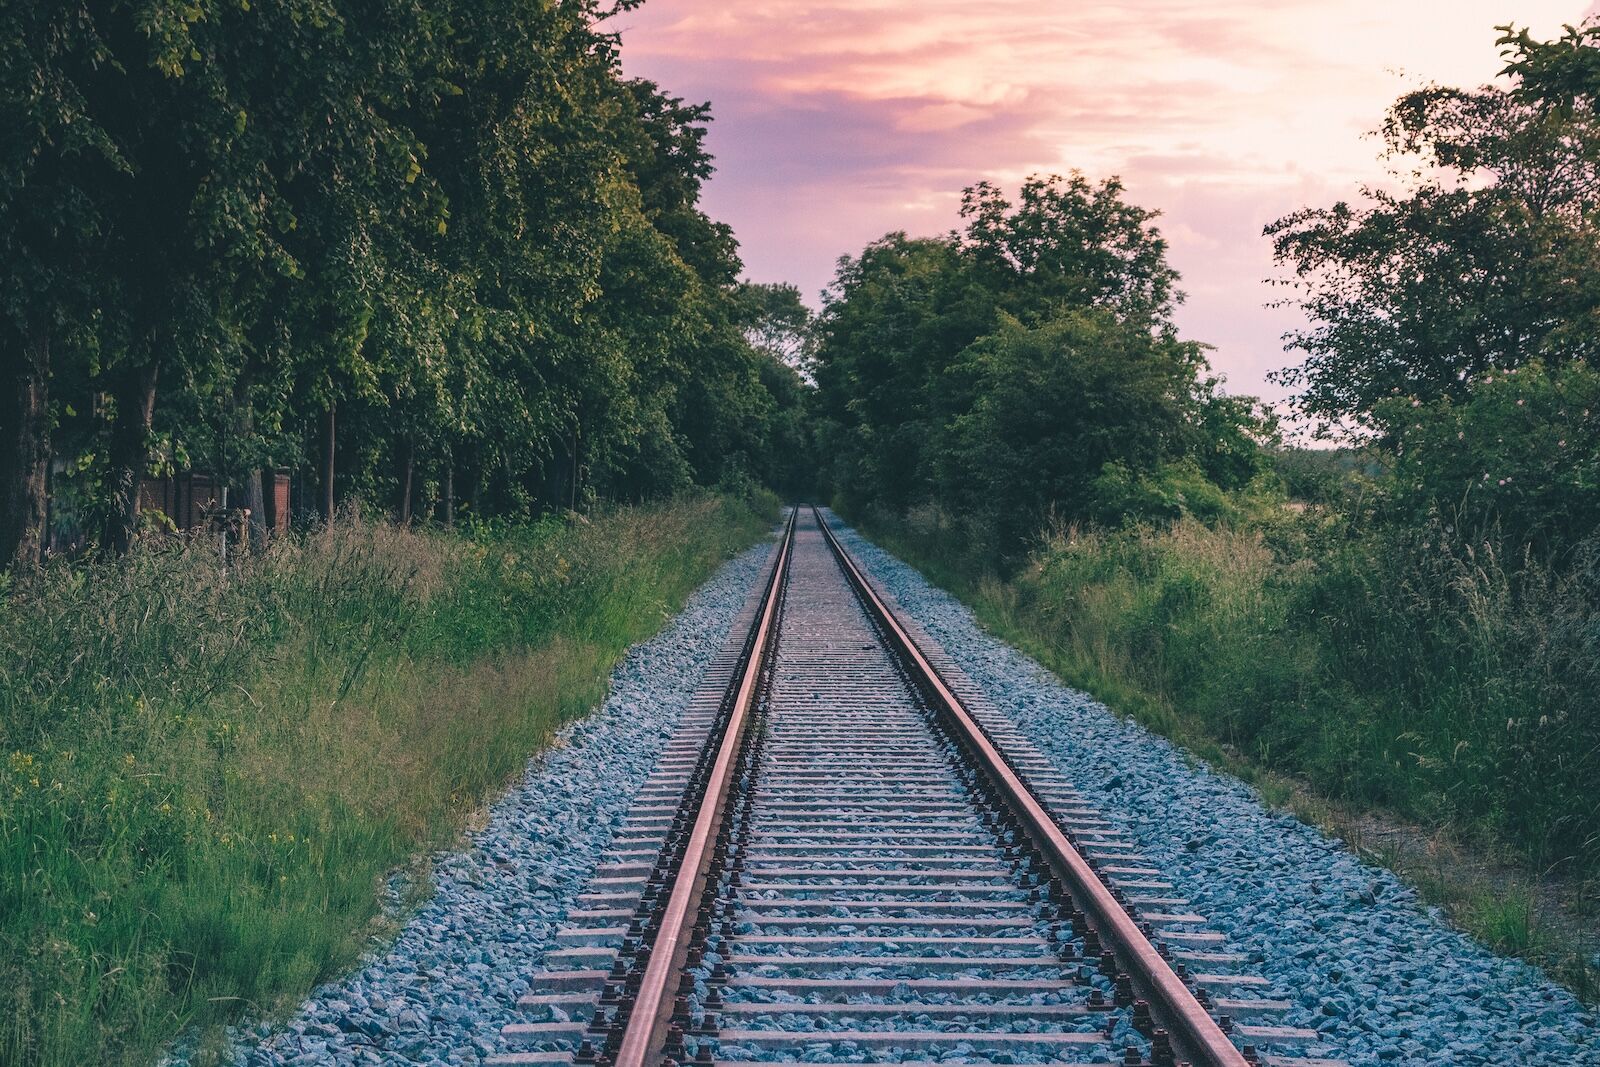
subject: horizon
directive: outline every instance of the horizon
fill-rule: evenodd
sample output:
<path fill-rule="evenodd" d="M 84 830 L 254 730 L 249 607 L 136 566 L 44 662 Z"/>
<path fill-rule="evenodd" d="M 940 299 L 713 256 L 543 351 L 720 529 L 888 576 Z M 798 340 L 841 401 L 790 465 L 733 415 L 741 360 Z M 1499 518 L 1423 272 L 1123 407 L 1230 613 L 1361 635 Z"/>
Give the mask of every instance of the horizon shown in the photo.
<path fill-rule="evenodd" d="M 1299 362 L 1280 337 L 1306 320 L 1293 308 L 1266 306 L 1283 295 L 1262 226 L 1293 210 L 1359 198 L 1360 185 L 1393 185 L 1374 132 L 1389 105 L 1405 91 L 1431 83 L 1471 87 L 1494 82 L 1501 68 L 1495 25 L 1513 21 L 1544 38 L 1600 12 L 1600 1 L 1537 0 L 1515 14 L 1483 0 L 1398 6 L 1363 0 L 1334 9 L 1302 0 L 1290 4 L 1158 2 L 1103 4 L 1070 15 L 1008 0 L 976 10 L 955 2 L 758 0 L 735 11 L 696 0 L 651 0 L 621 21 L 623 70 L 692 103 L 710 101 L 713 118 L 706 141 L 718 168 L 703 192 L 706 212 L 733 228 L 750 281 L 794 283 L 814 309 L 839 260 L 891 230 L 931 237 L 955 229 L 961 189 L 986 178 L 1012 193 L 1027 174 L 1081 171 L 1091 180 L 1120 176 L 1131 202 L 1156 211 L 1186 298 L 1174 317 L 1183 336 L 1214 346 L 1209 359 L 1230 393 L 1257 396 L 1281 409 L 1290 392 L 1266 380 L 1268 372 Z"/>

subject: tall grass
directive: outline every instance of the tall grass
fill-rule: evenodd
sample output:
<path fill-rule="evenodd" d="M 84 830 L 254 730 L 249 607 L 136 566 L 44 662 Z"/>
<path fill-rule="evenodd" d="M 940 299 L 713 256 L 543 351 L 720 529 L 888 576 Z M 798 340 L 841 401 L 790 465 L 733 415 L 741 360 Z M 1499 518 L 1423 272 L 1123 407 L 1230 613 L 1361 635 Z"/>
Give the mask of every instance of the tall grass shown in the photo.
<path fill-rule="evenodd" d="M 181 1028 L 282 1009 L 353 961 L 375 930 L 384 875 L 455 835 L 470 812 L 503 787 L 560 724 L 601 697 L 607 671 L 627 644 L 653 633 L 716 564 L 760 535 L 770 519 L 741 504 L 709 498 L 606 514 L 590 522 L 476 529 L 470 537 L 349 520 L 224 567 L 207 545 L 142 548 L 122 562 L 55 566 L 13 585 L 0 602 L 0 1063 L 49 1065 L 144 1063 Z"/>

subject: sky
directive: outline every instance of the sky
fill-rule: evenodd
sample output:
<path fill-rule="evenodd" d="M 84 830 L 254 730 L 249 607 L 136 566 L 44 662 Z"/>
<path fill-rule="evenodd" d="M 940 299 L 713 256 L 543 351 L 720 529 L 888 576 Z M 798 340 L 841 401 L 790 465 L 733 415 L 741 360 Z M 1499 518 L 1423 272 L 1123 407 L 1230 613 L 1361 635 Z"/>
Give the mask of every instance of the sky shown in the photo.
<path fill-rule="evenodd" d="M 1284 293 L 1265 284 L 1276 272 L 1262 226 L 1291 211 L 1358 196 L 1360 184 L 1387 180 L 1375 131 L 1396 96 L 1421 84 L 1478 85 L 1491 82 L 1501 67 L 1494 26 L 1513 20 L 1544 39 L 1600 10 L 1600 0 L 1089 0 L 648 0 L 643 8 L 615 17 L 627 74 L 650 78 L 689 102 L 711 101 L 714 118 L 707 140 L 718 167 L 703 196 L 708 214 L 732 225 L 752 280 L 796 283 L 814 307 L 839 258 L 891 230 L 934 236 L 957 226 L 960 189 L 984 178 L 1014 189 L 1027 174 L 1081 171 L 1092 179 L 1120 175 L 1134 204 L 1157 210 L 1187 297 L 1176 318 L 1185 336 L 1215 345 L 1211 364 L 1228 379 L 1227 391 L 1282 400 L 1266 373 L 1297 360 L 1279 338 L 1303 321 L 1297 310 L 1265 306 Z"/>

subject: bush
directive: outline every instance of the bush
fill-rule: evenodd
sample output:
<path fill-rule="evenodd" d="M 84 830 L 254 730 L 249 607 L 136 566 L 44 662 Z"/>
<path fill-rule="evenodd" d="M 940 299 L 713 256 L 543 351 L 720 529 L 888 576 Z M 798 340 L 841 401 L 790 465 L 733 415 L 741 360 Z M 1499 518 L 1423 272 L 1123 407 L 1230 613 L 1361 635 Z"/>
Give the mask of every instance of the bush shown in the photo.
<path fill-rule="evenodd" d="M 1504 544 L 1523 546 L 1542 559 L 1565 552 L 1600 527 L 1600 372 L 1581 359 L 1551 370 L 1536 361 L 1519 369 L 1484 374 L 1472 382 L 1465 400 L 1427 403 L 1397 397 L 1381 405 L 1380 412 L 1396 440 L 1393 473 L 1388 482 L 1392 496 L 1391 521 L 1421 529 L 1435 521 L 1473 541 L 1498 528 Z"/>
<path fill-rule="evenodd" d="M 1600 808 L 1591 783 L 1600 780 L 1600 711 L 1594 655 L 1600 644 L 1600 537 L 1584 543 L 1579 566 L 1558 574 L 1527 563 L 1509 568 L 1494 544 L 1469 545 L 1444 537 L 1442 527 L 1417 535 L 1380 531 L 1350 540 L 1345 529 L 1302 530 L 1310 554 L 1284 557 L 1263 532 L 1182 520 L 1165 530 L 1143 528 L 1111 534 L 1056 531 L 1015 579 L 1013 622 L 1057 653 L 1076 680 L 1128 687 L 1180 712 L 1192 743 L 1228 745 L 1260 765 L 1307 777 L 1328 795 L 1389 805 L 1411 815 L 1494 835 L 1539 863 L 1567 860 L 1590 872 L 1600 870 Z"/>

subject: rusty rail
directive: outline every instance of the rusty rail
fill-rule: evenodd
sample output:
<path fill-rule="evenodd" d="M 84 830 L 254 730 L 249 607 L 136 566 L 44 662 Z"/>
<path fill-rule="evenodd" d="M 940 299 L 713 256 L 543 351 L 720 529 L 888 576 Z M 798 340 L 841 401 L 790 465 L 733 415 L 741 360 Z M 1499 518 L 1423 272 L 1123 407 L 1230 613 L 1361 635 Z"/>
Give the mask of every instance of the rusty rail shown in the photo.
<path fill-rule="evenodd" d="M 660 1061 L 674 999 L 683 976 L 692 933 L 693 919 L 705 893 L 707 871 L 737 773 L 739 756 L 764 667 L 772 647 L 792 545 L 797 508 L 791 514 L 768 583 L 752 641 L 741 668 L 738 688 L 720 738 L 714 742 L 719 746 L 666 905 L 663 909 L 640 985 L 634 996 L 614 1062 L 615 1067 L 652 1067 Z"/>
<path fill-rule="evenodd" d="M 1169 1033 L 1176 1059 L 1210 1067 L 1250 1067 L 1248 1061 L 1114 897 L 1112 892 L 1049 816 L 983 730 L 865 578 L 818 510 L 812 507 L 820 529 L 864 606 L 877 622 L 933 708 L 1006 801 L 1100 939 L 1115 958 L 1116 965 L 1131 978 L 1135 995 L 1147 1002 L 1155 1022 Z"/>

